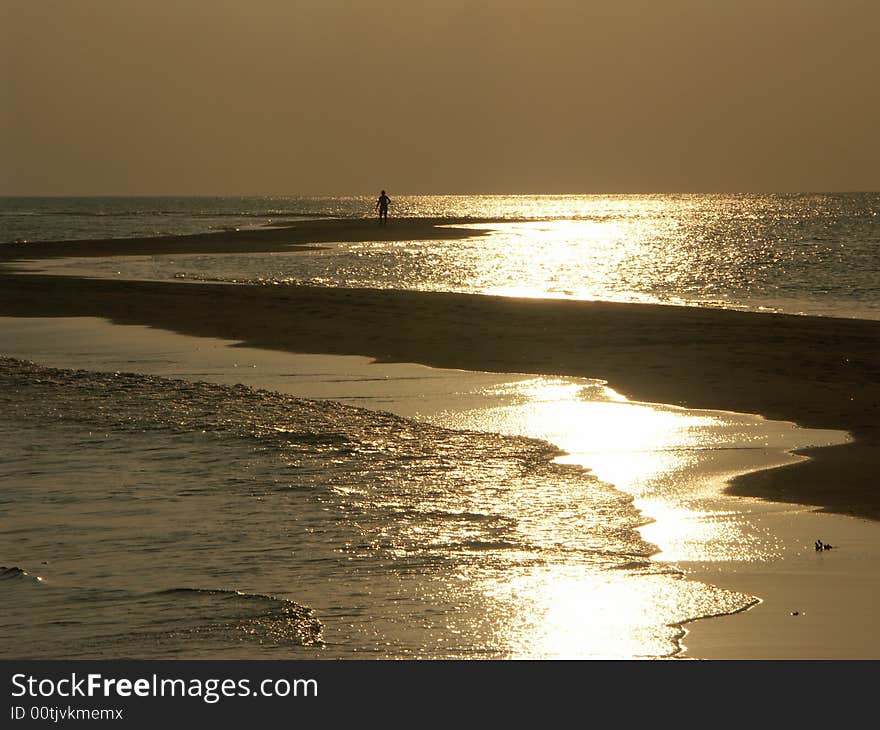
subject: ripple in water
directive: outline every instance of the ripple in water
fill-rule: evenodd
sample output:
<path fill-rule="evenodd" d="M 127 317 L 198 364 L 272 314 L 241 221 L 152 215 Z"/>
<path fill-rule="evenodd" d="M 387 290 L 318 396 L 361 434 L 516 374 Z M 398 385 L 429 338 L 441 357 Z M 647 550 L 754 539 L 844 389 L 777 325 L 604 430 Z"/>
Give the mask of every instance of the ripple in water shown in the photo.
<path fill-rule="evenodd" d="M 266 391 L 129 374 L 58 370 L 4 358 L 0 363 L 0 432 L 4 460 L 3 495 L 11 515 L 0 533 L 0 561 L 45 578 L 4 592 L 3 630 L 6 656 L 355 657 L 663 656 L 676 653 L 683 620 L 744 609 L 753 599 L 687 580 L 677 571 L 649 559 L 654 550 L 635 529 L 645 522 L 628 497 L 579 468 L 553 462 L 559 451 L 537 440 L 442 428 L 331 402 L 305 400 Z"/>
<path fill-rule="evenodd" d="M 62 273 L 94 273 L 114 277 L 221 281 L 270 285 L 299 284 L 481 293 L 498 295 L 680 304 L 880 320 L 880 197 L 875 193 L 829 195 L 459 196 L 418 196 L 396 199 L 395 215 L 459 216 L 492 219 L 497 222 L 470 224 L 480 236 L 470 239 L 329 244 L 323 250 L 264 255 L 120 257 L 71 263 L 52 262 L 50 270 Z M 337 199 L 339 215 L 360 217 L 364 200 Z"/>

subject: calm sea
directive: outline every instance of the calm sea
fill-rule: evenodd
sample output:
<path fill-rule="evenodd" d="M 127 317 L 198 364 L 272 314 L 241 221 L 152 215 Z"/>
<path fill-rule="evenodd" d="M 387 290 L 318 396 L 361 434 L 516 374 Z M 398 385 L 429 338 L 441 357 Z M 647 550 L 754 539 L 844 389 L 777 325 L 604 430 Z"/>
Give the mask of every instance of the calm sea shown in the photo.
<path fill-rule="evenodd" d="M 226 658 L 353 657 L 668 656 L 680 649 L 682 621 L 743 610 L 753 598 L 689 580 L 672 565 L 650 559 L 656 550 L 638 531 L 650 520 L 625 493 L 580 467 L 555 461 L 560 452 L 546 442 L 483 430 L 466 417 L 446 421 L 450 428 L 323 400 L 305 400 L 243 385 L 214 384 L 135 373 L 57 369 L 9 358 L 0 349 L 0 634 L 0 655 L 8 657 L 199 657 Z M 332 244 L 322 251 L 260 256 L 153 257 L 61 263 L 60 270 L 165 278 L 406 288 L 675 303 L 880 318 L 880 197 L 875 195 L 723 196 L 392 197 L 392 216 L 466 217 L 489 234 L 464 240 Z M 57 198 L 0 200 L 0 241 L 39 241 L 178 234 L 289 222 L 306 218 L 372 216 L 372 198 Z M 721 448 L 695 436 L 705 424 L 687 424 L 679 441 L 650 446 L 633 437 L 674 432 L 649 408 L 625 429 L 629 441 L 597 447 L 621 404 L 605 404 L 587 421 L 579 409 L 566 423 L 571 434 L 593 434 L 583 464 L 597 466 L 603 452 L 631 449 L 634 465 L 648 452 L 691 460 L 704 449 Z M 561 430 L 559 405 L 550 404 L 550 418 Z M 577 386 L 570 398 L 573 408 L 587 398 Z M 0 334 L 14 341 L 13 327 L 0 321 Z"/>
<path fill-rule="evenodd" d="M 880 194 L 749 195 L 551 196 L 393 196 L 391 215 L 501 220 L 492 224 L 473 224 L 488 235 L 466 240 L 331 244 L 325 251 L 285 255 L 152 258 L 103 262 L 107 274 L 149 278 L 205 279 L 257 283 L 304 283 L 333 286 L 354 286 L 695 305 L 844 317 L 880 319 Z M 279 224 L 320 217 L 364 218 L 373 215 L 373 197 L 245 197 L 241 198 L 96 198 L 0 199 L 0 241 L 33 241 L 169 235 Z"/>

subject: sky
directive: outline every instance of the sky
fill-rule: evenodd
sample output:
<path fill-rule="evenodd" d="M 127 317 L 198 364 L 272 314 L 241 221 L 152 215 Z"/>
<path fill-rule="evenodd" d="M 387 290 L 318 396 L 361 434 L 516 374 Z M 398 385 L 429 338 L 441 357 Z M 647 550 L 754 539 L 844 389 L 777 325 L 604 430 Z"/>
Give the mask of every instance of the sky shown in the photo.
<path fill-rule="evenodd" d="M 116 195 L 359 194 L 385 188 L 392 193 L 529 193 L 770 192 L 880 190 L 880 65 L 876 43 L 880 8 L 878 0 L 437 0 L 385 2 L 353 0 L 0 0 L 0 195 Z"/>

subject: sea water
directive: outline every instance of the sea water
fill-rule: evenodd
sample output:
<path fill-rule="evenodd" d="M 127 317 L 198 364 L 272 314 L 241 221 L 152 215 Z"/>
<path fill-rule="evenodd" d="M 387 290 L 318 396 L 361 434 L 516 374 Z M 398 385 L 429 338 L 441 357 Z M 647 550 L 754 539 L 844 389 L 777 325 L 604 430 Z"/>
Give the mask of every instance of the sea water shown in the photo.
<path fill-rule="evenodd" d="M 271 391 L 134 374 L 56 369 L 7 358 L 0 361 L 0 455 L 4 520 L 0 536 L 3 655 L 19 657 L 199 657 L 254 658 L 355 657 L 667 656 L 678 652 L 682 621 L 745 609 L 754 598 L 689 580 L 673 566 L 650 560 L 656 550 L 636 529 L 647 521 L 627 495 L 578 467 L 557 462 L 559 451 L 546 442 L 469 430 L 455 430 L 328 401 L 303 400 Z"/>
<path fill-rule="evenodd" d="M 372 365 L 366 358 L 290 355 L 94 320 L 0 319 L 0 350 L 69 367 L 53 369 L 10 358 L 0 362 L 0 493 L 5 501 L 0 533 L 4 641 L 0 650 L 5 656 L 336 657 L 666 657 L 680 652 L 684 621 L 739 611 L 754 604 L 754 597 L 688 579 L 671 560 L 768 560 L 779 553 L 777 535 L 754 530 L 749 514 L 781 507 L 718 498 L 723 475 L 780 461 L 782 449 L 837 441 L 841 434 L 806 431 L 736 414 L 631 403 L 596 380 L 446 371 L 414 365 Z"/>
<path fill-rule="evenodd" d="M 410 196 L 393 197 L 391 218 L 417 216 L 468 221 L 476 236 L 468 239 L 328 244 L 323 250 L 261 255 L 126 257 L 51 267 L 55 271 L 144 278 L 387 288 L 692 305 L 843 317 L 880 319 L 880 193 L 782 195 Z M 373 215 L 372 197 L 302 198 L 0 198 L 0 242 L 168 235 L 291 223 L 304 218 L 363 218 Z"/>
<path fill-rule="evenodd" d="M 4 505 L 0 537 L 2 654 L 17 657 L 353 657 L 671 656 L 679 652 L 683 621 L 747 609 L 755 598 L 686 579 L 674 565 L 652 559 L 658 548 L 644 537 L 650 517 L 613 483 L 629 479 L 617 459 L 603 480 L 583 467 L 598 467 L 613 449 L 586 450 L 581 463 L 566 463 L 552 443 L 519 437 L 517 424 L 488 428 L 465 412 L 433 423 L 255 388 L 134 373 L 53 368 L 9 358 L 0 361 L 0 497 Z M 877 318 L 877 195 L 845 196 L 688 196 L 396 199 L 395 214 L 468 217 L 485 235 L 458 241 L 330 244 L 324 251 L 257 257 L 156 257 L 87 263 L 104 275 L 350 285 L 667 302 Z M 188 233 L 317 217 L 366 217 L 371 199 L 64 199 L 4 201 L 4 240 L 42 240 Z M 593 424 L 602 434 L 607 408 Z"/>

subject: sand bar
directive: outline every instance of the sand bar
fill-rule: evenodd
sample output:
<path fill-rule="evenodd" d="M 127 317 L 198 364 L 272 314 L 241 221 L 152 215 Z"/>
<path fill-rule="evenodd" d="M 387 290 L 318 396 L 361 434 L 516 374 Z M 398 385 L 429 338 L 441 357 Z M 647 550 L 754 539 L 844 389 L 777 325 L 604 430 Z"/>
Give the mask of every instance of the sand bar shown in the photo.
<path fill-rule="evenodd" d="M 294 352 L 363 355 L 390 362 L 414 362 L 440 367 L 485 371 L 552 374 L 603 378 L 631 399 L 759 414 L 809 427 L 848 430 L 856 438 L 852 444 L 810 451 L 811 460 L 786 468 L 750 474 L 736 479 L 730 489 L 736 493 L 816 506 L 842 513 L 880 519 L 880 427 L 880 322 L 728 311 L 719 309 L 556 300 L 514 299 L 474 295 L 309 287 L 115 281 L 23 274 L 8 270 L 0 276 L 0 316 L 102 316 L 118 323 L 147 325 L 192 335 L 238 340 L 249 346 Z M 448 228 L 449 220 L 408 219 L 380 229 L 373 221 L 306 221 L 295 226 L 169 238 L 7 245 L 0 248 L 0 263 L 24 259 L 178 253 L 234 253 L 281 251 L 334 241 L 403 240 L 459 237 L 473 234 L 465 228 Z"/>

